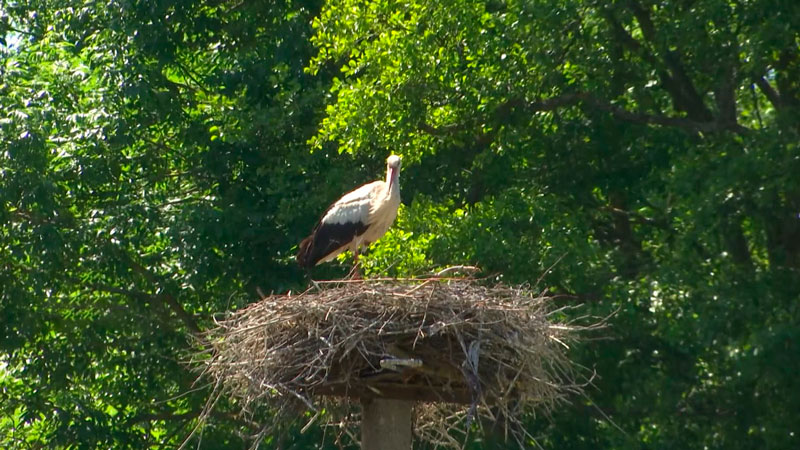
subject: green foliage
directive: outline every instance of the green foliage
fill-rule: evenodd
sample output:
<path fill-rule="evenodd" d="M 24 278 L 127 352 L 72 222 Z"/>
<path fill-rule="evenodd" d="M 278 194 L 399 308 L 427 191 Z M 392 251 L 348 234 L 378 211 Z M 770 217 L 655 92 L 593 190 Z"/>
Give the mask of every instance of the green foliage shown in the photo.
<path fill-rule="evenodd" d="M 246 305 L 257 293 L 304 289 L 304 275 L 293 263 L 294 248 L 327 204 L 358 184 L 377 177 L 389 152 L 403 154 L 402 207 L 396 225 L 363 259 L 369 276 L 416 276 L 453 264 L 474 264 L 496 279 L 548 288 L 564 304 L 585 304 L 579 314 L 612 315 L 609 340 L 589 341 L 572 349 L 575 359 L 599 373 L 588 399 L 577 399 L 550 420 L 530 418 L 529 430 L 544 448 L 800 448 L 796 419 L 800 406 L 798 343 L 800 339 L 800 177 L 800 3 L 783 1 L 667 0 L 413 1 L 156 2 L 0 1 L 0 422 L 0 447 L 131 448 L 176 446 L 190 433 L 209 391 L 184 364 L 196 345 L 190 335 L 213 324 L 213 315 Z M 242 419 L 233 403 L 222 403 L 204 428 L 201 445 L 214 448 L 241 448 L 271 414 L 267 409 Z M 321 429 L 300 435 L 294 423 L 263 441 L 266 448 L 321 447 Z M 346 275 L 350 262 L 315 267 L 315 279 Z"/>
<path fill-rule="evenodd" d="M 59 2 L 52 5 L 7 5 L 17 45 L 3 49 L 0 82 L 0 165 L 2 217 L 0 224 L 2 382 L 0 447 L 36 445 L 124 448 L 179 444 L 193 428 L 208 391 L 193 385 L 197 374 L 185 367 L 195 344 L 189 335 L 211 324 L 212 315 L 248 303 L 258 286 L 281 291 L 298 286 L 302 273 L 287 262 L 286 231 L 297 216 L 286 206 L 304 196 L 303 175 L 317 172 L 303 146 L 310 135 L 325 79 L 306 80 L 303 70 L 311 50 L 306 37 L 315 4 L 181 5 L 164 1 L 102 5 Z M 202 435 L 219 446 L 241 445 L 242 436 L 255 432 L 253 425 L 222 409 Z"/>
<path fill-rule="evenodd" d="M 312 143 L 335 142 L 340 149 L 358 154 L 387 146 L 417 164 L 405 171 L 404 198 L 413 200 L 397 234 L 407 240 L 401 247 L 394 236 L 375 250 L 384 265 L 383 246 L 390 246 L 395 260 L 411 259 L 399 251 L 423 249 L 431 264 L 472 263 L 511 282 L 535 282 L 544 274 L 541 284 L 602 317 L 616 311 L 611 323 L 615 340 L 583 345 L 574 352 L 600 375 L 593 400 L 625 433 L 615 428 L 590 404 L 568 408 L 551 423 L 531 422 L 545 447 L 790 448 L 799 443 L 788 422 L 800 404 L 793 373 L 800 368 L 790 355 L 797 352 L 800 253 L 798 125 L 800 50 L 798 5 L 772 2 L 585 2 L 581 1 L 501 2 L 373 2 L 330 0 L 315 22 L 315 44 L 321 48 L 311 70 L 334 62 L 342 73 L 331 89 L 336 98 Z"/>

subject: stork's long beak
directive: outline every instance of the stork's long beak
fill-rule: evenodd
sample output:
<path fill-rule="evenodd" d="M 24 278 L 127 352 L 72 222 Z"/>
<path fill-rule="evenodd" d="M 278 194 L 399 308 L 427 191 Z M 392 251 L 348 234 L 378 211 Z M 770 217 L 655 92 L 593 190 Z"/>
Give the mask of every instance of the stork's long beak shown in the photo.
<path fill-rule="evenodd" d="M 394 183 L 396 183 L 397 177 L 397 172 L 398 168 L 393 167 L 389 169 L 389 188 L 391 189 Z"/>

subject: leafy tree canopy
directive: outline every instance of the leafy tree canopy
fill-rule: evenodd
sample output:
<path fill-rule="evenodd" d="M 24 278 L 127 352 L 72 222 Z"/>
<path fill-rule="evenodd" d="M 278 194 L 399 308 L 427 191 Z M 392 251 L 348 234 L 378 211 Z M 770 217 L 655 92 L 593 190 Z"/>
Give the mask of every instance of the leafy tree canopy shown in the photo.
<path fill-rule="evenodd" d="M 443 265 L 474 263 L 500 280 L 549 288 L 565 304 L 585 304 L 579 314 L 611 315 L 609 339 L 587 342 L 572 350 L 573 357 L 599 374 L 589 395 L 547 420 L 530 418 L 530 430 L 545 448 L 798 448 L 800 310 L 797 305 L 800 283 L 800 3 L 774 0 L 319 1 L 194 2 L 142 1 L 102 3 L 71 0 L 0 1 L 0 426 L 1 447 L 165 447 L 180 444 L 195 424 L 209 391 L 185 364 L 196 344 L 191 336 L 213 324 L 213 315 L 245 305 L 263 292 L 304 288 L 304 276 L 292 261 L 293 248 L 328 203 L 356 184 L 376 177 L 390 151 L 404 155 L 403 206 L 396 225 L 365 259 L 367 274 L 417 275 Z M 241 418 L 234 403 L 224 403 L 208 421 L 200 444 L 214 448 L 242 447 L 269 417 L 269 410 Z M 302 435 L 289 425 L 284 434 L 267 437 L 262 446 L 305 448 L 321 443 L 320 429 Z M 329 265 L 314 271 L 315 278 L 342 276 L 348 268 Z"/>
<path fill-rule="evenodd" d="M 797 293 L 800 262 L 800 198 L 798 142 L 800 93 L 800 5 L 769 1 L 645 1 L 371 2 L 329 1 L 315 22 L 314 42 L 320 49 L 311 70 L 334 65 L 341 69 L 331 88 L 336 97 L 312 142 L 320 147 L 331 140 L 347 152 L 372 152 L 374 148 L 395 148 L 419 164 L 408 171 L 414 200 L 403 228 L 434 263 L 473 262 L 514 282 L 531 282 L 555 263 L 543 282 L 557 292 L 582 299 L 597 314 L 617 313 L 611 321 L 616 340 L 582 347 L 582 363 L 597 368 L 600 378 L 594 400 L 627 434 L 622 434 L 590 409 L 567 410 L 543 434 L 548 446 L 565 448 L 634 446 L 633 441 L 659 447 L 718 448 L 788 447 L 798 443 L 790 421 L 800 401 L 794 394 L 798 329 Z"/>

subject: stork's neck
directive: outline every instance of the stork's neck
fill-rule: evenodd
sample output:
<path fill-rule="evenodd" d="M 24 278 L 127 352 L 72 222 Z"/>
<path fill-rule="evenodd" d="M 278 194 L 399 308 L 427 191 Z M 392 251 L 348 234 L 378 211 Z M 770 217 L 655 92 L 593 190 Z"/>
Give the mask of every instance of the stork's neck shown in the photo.
<path fill-rule="evenodd" d="M 389 191 L 399 191 L 399 169 L 395 168 L 387 167 L 386 183 Z"/>

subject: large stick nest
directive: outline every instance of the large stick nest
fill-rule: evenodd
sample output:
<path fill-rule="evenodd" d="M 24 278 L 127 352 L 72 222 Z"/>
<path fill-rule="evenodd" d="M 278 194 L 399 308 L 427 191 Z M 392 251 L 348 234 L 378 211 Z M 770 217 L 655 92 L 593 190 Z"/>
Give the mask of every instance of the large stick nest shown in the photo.
<path fill-rule="evenodd" d="M 554 309 L 547 297 L 504 285 L 486 287 L 471 279 L 373 280 L 317 284 L 300 295 L 272 295 L 224 318 L 207 334 L 211 357 L 204 360 L 206 374 L 218 388 L 216 393 L 234 398 L 246 412 L 253 406 L 267 404 L 282 414 L 310 409 L 327 424 L 348 422 L 354 417 L 336 417 L 334 405 L 348 405 L 348 398 L 382 397 L 437 403 L 417 407 L 417 413 L 428 417 L 416 420 L 416 434 L 424 440 L 459 445 L 455 435 L 464 434 L 474 418 L 486 418 L 475 423 L 503 424 L 505 432 L 524 433 L 519 421 L 525 412 L 550 412 L 571 392 L 580 392 L 573 367 L 564 353 L 578 326 L 554 321 L 564 317 L 562 309 Z"/>

